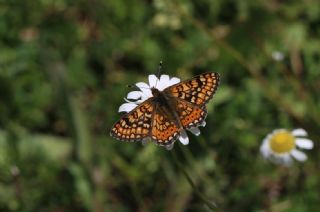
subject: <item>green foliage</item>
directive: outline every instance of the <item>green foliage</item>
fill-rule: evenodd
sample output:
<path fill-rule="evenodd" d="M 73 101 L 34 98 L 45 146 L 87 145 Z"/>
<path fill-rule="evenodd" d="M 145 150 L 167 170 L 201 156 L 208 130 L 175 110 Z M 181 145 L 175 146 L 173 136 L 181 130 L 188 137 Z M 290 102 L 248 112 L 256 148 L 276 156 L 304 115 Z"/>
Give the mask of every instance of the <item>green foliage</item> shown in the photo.
<path fill-rule="evenodd" d="M 232 1 L 228 0 L 174 1 L 163 0 L 143 1 L 110 0 L 106 1 L 34 0 L 8 0 L 0 4 L 0 205 L 0 211 L 207 211 L 211 202 L 220 211 L 317 211 L 320 199 L 318 188 L 320 184 L 319 168 L 320 84 L 320 10 L 317 1 Z M 206 71 L 215 71 L 221 74 L 221 84 L 215 96 L 208 106 L 207 124 L 198 137 L 190 135 L 190 145 L 183 146 L 177 142 L 175 146 L 175 154 L 150 143 L 145 147 L 138 143 L 119 142 L 109 136 L 110 127 L 120 116 L 118 109 L 129 90 L 126 85 L 147 80 L 147 74 L 156 73 L 159 60 L 164 60 L 163 73 L 185 79 Z M 304 164 L 296 163 L 290 168 L 276 166 L 263 160 L 259 150 L 262 139 L 275 128 L 293 128 L 304 127 L 315 144 L 315 148 L 307 153 L 309 158 Z"/>

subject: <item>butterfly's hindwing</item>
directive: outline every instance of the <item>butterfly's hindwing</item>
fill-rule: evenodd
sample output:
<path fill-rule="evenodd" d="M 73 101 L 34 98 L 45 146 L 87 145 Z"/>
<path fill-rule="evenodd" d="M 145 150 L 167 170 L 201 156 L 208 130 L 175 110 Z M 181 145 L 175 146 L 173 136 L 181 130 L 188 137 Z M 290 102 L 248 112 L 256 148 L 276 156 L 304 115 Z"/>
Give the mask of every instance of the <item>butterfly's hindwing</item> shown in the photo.
<path fill-rule="evenodd" d="M 160 145 L 168 145 L 175 141 L 179 135 L 180 131 L 179 127 L 176 125 L 175 121 L 170 118 L 169 117 L 169 116 L 157 109 L 155 112 L 153 119 L 151 135 L 151 139 Z"/>
<path fill-rule="evenodd" d="M 184 128 L 188 129 L 199 126 L 203 122 L 207 115 L 207 112 L 205 106 L 201 107 L 194 105 L 182 100 L 178 100 L 177 103 L 176 110 L 179 116 L 180 120 L 181 123 Z"/>
<path fill-rule="evenodd" d="M 220 78 L 218 73 L 207 73 L 194 77 L 193 79 L 181 82 L 177 84 L 171 86 L 165 89 L 165 92 L 171 92 L 172 96 L 182 99 L 193 104 L 199 105 L 203 105 L 207 103 L 212 97 L 216 90 L 219 84 L 219 80 Z"/>

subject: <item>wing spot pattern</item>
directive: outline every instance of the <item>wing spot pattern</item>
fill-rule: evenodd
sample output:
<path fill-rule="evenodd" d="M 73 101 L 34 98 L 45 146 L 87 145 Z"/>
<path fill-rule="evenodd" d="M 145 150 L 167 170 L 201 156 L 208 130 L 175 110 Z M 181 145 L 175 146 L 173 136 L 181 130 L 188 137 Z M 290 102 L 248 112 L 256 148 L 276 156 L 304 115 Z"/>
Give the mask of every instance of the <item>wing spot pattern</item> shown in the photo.
<path fill-rule="evenodd" d="M 202 108 L 196 107 L 192 105 L 188 105 L 188 103 L 184 102 L 181 101 L 178 105 L 177 109 L 180 119 L 181 123 L 183 126 L 183 127 L 188 129 L 194 127 L 198 126 L 198 124 L 202 122 L 205 118 L 207 113 L 205 107 Z"/>
<path fill-rule="evenodd" d="M 152 113 L 154 108 L 150 101 L 141 104 L 136 108 L 132 111 L 126 114 L 115 124 L 111 130 L 111 136 L 112 136 L 119 140 L 128 141 L 132 142 L 133 141 L 137 141 L 149 136 L 149 134 L 151 127 L 151 121 Z"/>
<path fill-rule="evenodd" d="M 173 121 L 168 116 L 157 113 L 156 113 L 153 119 L 153 125 L 151 133 L 151 137 L 157 144 L 162 145 L 167 145 L 171 143 L 176 140 L 177 137 L 179 136 L 180 130 Z"/>
<path fill-rule="evenodd" d="M 169 88 L 173 96 L 174 96 L 192 103 L 203 106 L 206 103 L 211 99 L 217 88 L 219 83 L 219 74 L 215 73 L 208 73 L 206 74 L 200 75 L 190 80 L 182 82 Z"/>

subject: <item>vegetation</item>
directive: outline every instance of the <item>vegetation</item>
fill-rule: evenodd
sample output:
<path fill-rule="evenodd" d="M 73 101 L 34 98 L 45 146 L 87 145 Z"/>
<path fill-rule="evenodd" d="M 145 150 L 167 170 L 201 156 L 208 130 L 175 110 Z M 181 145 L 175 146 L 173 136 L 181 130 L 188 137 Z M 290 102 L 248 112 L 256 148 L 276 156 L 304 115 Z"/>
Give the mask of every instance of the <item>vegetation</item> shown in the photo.
<path fill-rule="evenodd" d="M 214 204 L 216 211 L 315 211 L 319 208 L 320 166 L 319 144 L 320 108 L 320 9 L 318 1 L 252 1 L 210 0 L 173 1 L 165 0 L 141 1 L 107 0 L 103 1 L 41 0 L 8 0 L 0 3 L 0 204 L 0 211 L 210 211 Z M 155 74 L 160 60 L 164 62 L 163 73 L 185 79 L 207 71 L 220 72 L 221 84 L 213 99 L 208 105 L 207 124 L 199 137 L 189 134 L 190 144 L 184 147 L 177 141 L 173 151 L 151 144 L 143 146 L 139 143 L 119 142 L 109 136 L 109 132 L 114 122 L 120 118 L 118 109 L 131 89 L 125 86 L 146 80 L 149 74 Z M 275 165 L 263 159 L 259 150 L 263 138 L 275 128 L 305 128 L 316 146 L 308 152 L 308 160 L 304 163 L 295 162 L 291 167 Z"/>

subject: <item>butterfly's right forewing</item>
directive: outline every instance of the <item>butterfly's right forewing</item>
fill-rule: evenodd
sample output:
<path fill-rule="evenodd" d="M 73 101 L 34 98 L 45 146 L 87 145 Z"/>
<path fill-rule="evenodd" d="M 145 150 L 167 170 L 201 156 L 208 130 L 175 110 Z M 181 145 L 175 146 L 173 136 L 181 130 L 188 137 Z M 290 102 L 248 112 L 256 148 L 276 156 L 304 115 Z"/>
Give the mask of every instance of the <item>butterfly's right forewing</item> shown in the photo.
<path fill-rule="evenodd" d="M 187 80 L 171 86 L 165 89 L 164 91 L 169 93 L 173 96 L 180 99 L 196 105 L 203 106 L 211 99 L 217 88 L 219 84 L 220 78 L 219 74 L 217 73 L 206 73 L 197 76 L 189 80 Z"/>

